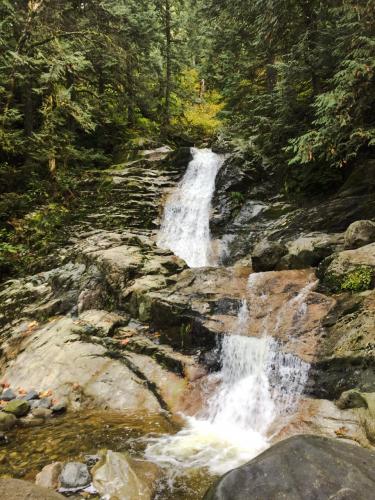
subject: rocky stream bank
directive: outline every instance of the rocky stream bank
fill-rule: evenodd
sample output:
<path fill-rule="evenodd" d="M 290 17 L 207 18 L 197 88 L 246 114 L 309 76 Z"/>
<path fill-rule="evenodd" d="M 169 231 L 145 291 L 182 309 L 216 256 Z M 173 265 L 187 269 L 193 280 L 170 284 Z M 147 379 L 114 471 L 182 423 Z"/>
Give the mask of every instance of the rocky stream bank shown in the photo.
<path fill-rule="evenodd" d="M 0 288 L 0 379 L 3 384 L 1 408 L 0 489 L 6 498 L 61 498 L 55 489 L 73 489 L 86 495 L 108 494 L 110 498 L 201 498 L 215 478 L 200 471 L 188 472 L 168 491 L 165 471 L 143 459 L 144 436 L 176 432 L 182 424 L 179 414 L 194 415 L 203 407 L 213 389 L 211 374 L 220 368 L 220 338 L 233 331 L 243 298 L 250 304 L 251 318 L 245 334 L 259 336 L 265 324 L 283 351 L 311 365 L 305 389 L 296 413 L 273 423 L 270 444 L 295 435 L 311 434 L 323 437 L 321 442 L 312 437 L 276 444 L 257 459 L 265 471 L 275 470 L 280 446 L 292 447 L 281 453 L 296 457 L 312 448 L 311 468 L 318 474 L 319 457 L 342 452 L 344 458 L 330 472 L 343 474 L 364 456 L 372 464 L 375 439 L 375 163 L 358 168 L 337 193 L 319 205 L 294 206 L 279 195 L 272 175 L 266 171 L 250 174 L 228 160 L 218 174 L 211 227 L 222 266 L 190 270 L 184 261 L 154 243 L 165 198 L 178 183 L 191 157 L 188 148 L 172 153 L 164 148 L 140 154 L 138 159 L 96 174 L 111 179 L 111 189 L 107 203 L 91 209 L 78 226 L 66 228 L 66 245 L 54 256 L 55 266 L 35 275 L 7 282 Z M 229 475 L 207 498 L 229 498 L 225 492 L 233 480 Z M 287 498 L 352 498 L 333 486 L 319 497 L 296 496 Z M 366 469 L 359 466 L 358 489 L 364 494 L 374 481 L 365 482 Z M 47 401 L 49 405 L 41 416 L 29 401 Z M 234 481 L 245 485 L 252 472 L 239 471 Z M 37 486 L 14 482 L 16 478 L 34 480 L 38 471 Z M 51 440 L 53 451 L 37 452 L 38 446 Z M 13 417 L 8 405 L 25 408 Z M 301 321 L 298 297 L 303 297 L 304 313 Z M 112 487 L 114 476 L 121 477 L 121 486 Z M 265 293 L 268 298 L 266 307 L 258 306 Z M 76 438 L 92 432 L 92 441 Z M 281 474 L 290 478 L 291 464 Z"/>

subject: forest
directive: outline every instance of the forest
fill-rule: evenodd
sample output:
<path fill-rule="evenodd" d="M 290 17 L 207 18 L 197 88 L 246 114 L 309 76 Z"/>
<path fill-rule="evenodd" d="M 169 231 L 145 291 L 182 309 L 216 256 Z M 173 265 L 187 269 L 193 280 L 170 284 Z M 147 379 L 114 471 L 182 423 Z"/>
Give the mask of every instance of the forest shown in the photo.
<path fill-rule="evenodd" d="M 375 12 L 373 0 L 64 0 L 0 0 L 0 267 L 6 274 L 16 272 L 19 266 L 29 266 L 36 255 L 48 252 L 58 229 L 79 210 L 76 187 L 89 180 L 92 171 L 118 163 L 137 148 L 163 144 L 176 145 L 211 144 L 246 159 L 250 167 L 260 164 L 276 166 L 283 179 L 285 193 L 292 198 L 301 200 L 329 192 L 343 182 L 357 161 L 374 155 L 375 135 Z"/>

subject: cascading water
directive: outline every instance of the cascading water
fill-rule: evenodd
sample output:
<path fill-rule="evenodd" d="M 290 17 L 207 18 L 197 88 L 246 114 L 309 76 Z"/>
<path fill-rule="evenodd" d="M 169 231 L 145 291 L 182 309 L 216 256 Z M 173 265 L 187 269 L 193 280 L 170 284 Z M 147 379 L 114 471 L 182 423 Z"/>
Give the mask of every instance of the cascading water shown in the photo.
<path fill-rule="evenodd" d="M 269 310 L 269 297 L 262 287 L 263 272 L 249 276 L 247 300 L 243 300 L 233 330 L 223 337 L 221 344 L 221 372 L 210 376 L 210 384 L 216 387 L 202 412 L 193 417 L 186 417 L 186 427 L 176 434 L 150 439 L 145 453 L 147 458 L 164 466 L 187 468 L 208 468 L 213 474 L 221 474 L 246 462 L 268 447 L 270 427 L 277 417 L 293 412 L 307 380 L 309 365 L 293 355 L 282 351 L 282 347 L 274 338 L 281 328 L 288 333 L 287 319 L 292 318 L 293 329 L 302 324 L 307 311 L 306 299 L 315 283 L 310 283 L 293 298 L 284 304 L 275 316 L 275 311 Z M 193 150 L 193 159 L 184 178 L 167 204 L 163 223 L 158 242 L 160 246 L 171 249 L 192 267 L 202 267 L 210 264 L 209 212 L 216 176 L 223 160 L 209 150 Z M 256 337 L 249 336 L 248 327 L 252 318 L 261 318 L 259 330 Z"/>
<path fill-rule="evenodd" d="M 174 436 L 165 436 L 151 441 L 146 451 L 147 458 L 167 466 L 178 466 L 186 468 L 208 467 L 213 474 L 221 474 L 246 462 L 268 447 L 269 443 L 268 431 L 276 418 L 291 412 L 295 409 L 307 379 L 309 365 L 293 355 L 282 351 L 281 346 L 270 334 L 269 326 L 271 314 L 265 313 L 263 323 L 263 331 L 260 337 L 246 337 L 246 326 L 251 318 L 247 302 L 243 301 L 237 317 L 236 325 L 230 335 L 224 336 L 221 347 L 221 371 L 214 376 L 218 387 L 209 399 L 206 409 L 199 415 L 192 417 L 186 417 L 186 427 Z M 308 290 L 303 289 L 294 301 L 296 308 L 293 312 L 303 322 L 304 301 Z M 255 310 L 267 304 L 267 296 L 256 294 L 249 288 L 250 302 Z M 249 286 L 256 286 L 252 275 L 249 281 Z M 287 302 L 279 313 L 283 315 L 285 307 L 291 307 Z"/>
<path fill-rule="evenodd" d="M 157 242 L 158 246 L 171 250 L 178 256 L 185 260 L 190 267 L 203 267 L 216 264 L 212 255 L 209 222 L 212 196 L 214 192 L 216 176 L 223 162 L 223 157 L 213 152 L 209 149 L 200 149 L 192 148 L 193 157 L 181 182 L 166 204 L 164 215 Z"/>

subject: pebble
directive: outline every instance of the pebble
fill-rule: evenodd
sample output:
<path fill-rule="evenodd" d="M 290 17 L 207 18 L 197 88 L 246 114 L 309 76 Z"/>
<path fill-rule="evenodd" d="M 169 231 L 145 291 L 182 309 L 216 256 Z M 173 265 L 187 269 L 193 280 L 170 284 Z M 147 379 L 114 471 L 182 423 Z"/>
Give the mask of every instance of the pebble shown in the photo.
<path fill-rule="evenodd" d="M 67 409 L 67 402 L 64 400 L 54 404 L 51 408 L 52 412 L 55 413 L 64 413 Z"/>
<path fill-rule="evenodd" d="M 13 391 L 12 389 L 8 388 L 2 392 L 0 399 L 7 402 L 16 399 L 17 396 L 16 395 Z"/>
<path fill-rule="evenodd" d="M 38 400 L 39 398 L 39 394 L 34 390 L 30 390 L 22 399 L 26 400 L 27 401 Z"/>
<path fill-rule="evenodd" d="M 48 418 L 52 416 L 52 410 L 48 408 L 41 407 L 37 407 L 32 409 L 32 415 L 37 418 Z"/>

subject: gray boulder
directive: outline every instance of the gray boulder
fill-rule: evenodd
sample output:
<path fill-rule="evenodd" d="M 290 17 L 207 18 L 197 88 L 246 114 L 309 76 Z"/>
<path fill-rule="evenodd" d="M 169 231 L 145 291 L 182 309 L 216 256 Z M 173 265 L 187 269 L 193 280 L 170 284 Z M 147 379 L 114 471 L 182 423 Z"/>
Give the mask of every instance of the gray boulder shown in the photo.
<path fill-rule="evenodd" d="M 262 272 L 275 270 L 282 257 L 287 254 L 287 249 L 285 245 L 279 243 L 266 241 L 262 241 L 256 245 L 251 255 L 253 271 L 258 272 Z"/>
<path fill-rule="evenodd" d="M 78 489 L 87 487 L 91 482 L 91 477 L 87 465 L 77 462 L 70 462 L 65 464 L 63 468 L 59 478 L 62 489 Z"/>
<path fill-rule="evenodd" d="M 358 248 L 369 244 L 375 241 L 375 222 L 368 220 L 360 220 L 351 224 L 348 228 L 345 234 L 345 244 L 347 248 Z"/>
<path fill-rule="evenodd" d="M 301 435 L 290 438 L 275 445 L 245 465 L 229 472 L 225 475 L 206 493 L 204 500 L 279 500 L 283 499 L 294 500 L 345 500 L 367 500 L 374 498 L 375 484 L 375 478 L 373 473 L 375 466 L 375 452 L 371 452 L 363 448 L 332 439 L 309 435 Z"/>

